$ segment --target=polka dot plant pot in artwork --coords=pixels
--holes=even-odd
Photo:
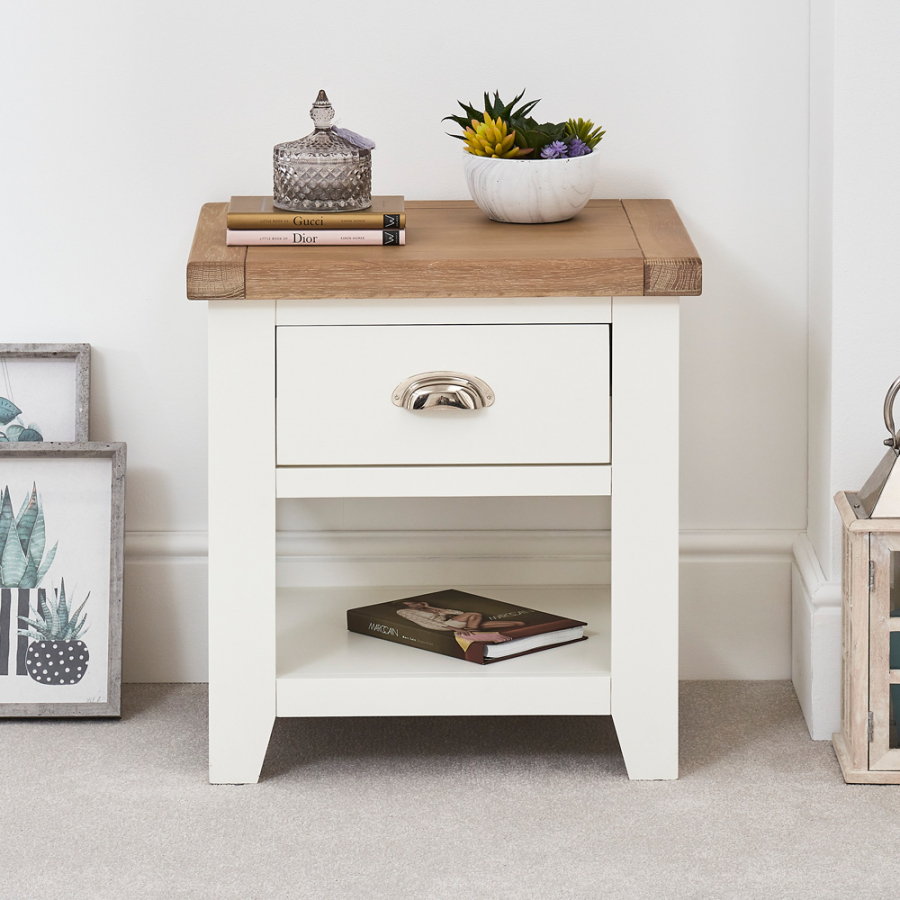
[[[89,659],[89,650],[83,641],[74,641],[36,641],[31,643],[26,654],[26,669],[32,679],[43,684],[54,685],[67,685],[79,683],[86,673]]]
[[[64,579],[50,597],[45,589],[37,589],[38,599],[37,607],[30,607],[30,617],[19,616],[24,626],[18,633],[30,640],[25,658],[25,667],[29,676],[39,683],[50,685],[73,685],[79,683],[86,673],[89,655],[86,645],[79,637],[87,624],[87,615],[84,608],[90,595],[73,611],[74,598],[67,600]]]

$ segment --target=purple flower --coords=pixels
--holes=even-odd
[[[568,155],[571,157],[580,157],[591,153],[592,152],[589,146],[577,137],[573,137],[568,147]]]
[[[564,142],[560,141],[554,141],[543,148],[541,152],[542,158],[551,159],[566,158],[568,155],[568,148]]]

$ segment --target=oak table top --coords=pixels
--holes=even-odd
[[[201,209],[187,268],[187,298],[194,300],[240,299],[419,298],[607,296],[693,296],[702,293],[702,261],[670,200],[593,200],[574,218],[563,223],[516,225],[491,221],[470,201],[407,201],[407,244],[399,247],[230,247],[225,244],[227,203],[207,203]]]

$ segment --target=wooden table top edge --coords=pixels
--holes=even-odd
[[[506,293],[498,296],[697,296],[702,292],[702,261],[671,200],[652,199],[632,200],[601,199],[589,201],[589,208],[621,207],[643,258],[643,290],[634,290],[628,281],[628,290],[595,290],[582,286],[571,294],[567,291],[533,294],[526,289],[524,293]],[[187,265],[187,298],[192,300],[245,299],[292,299],[288,297],[247,295],[247,247],[230,247],[225,245],[224,236],[227,202],[211,202],[202,205]],[[385,266],[385,273],[399,278],[402,266],[426,269],[435,275],[442,268],[458,278],[457,260],[413,260],[398,258],[399,267]],[[559,259],[558,264],[611,269],[616,266],[627,270],[631,260],[614,256],[600,259]],[[406,202],[408,209],[477,209],[471,200],[423,200]],[[497,296],[497,292],[483,289],[480,282],[474,285],[459,284],[459,291],[451,294],[443,290],[430,296],[467,298]],[[324,292],[314,290],[301,295],[301,299],[331,299]],[[412,290],[389,295],[407,297],[421,296]],[[479,270],[481,261],[472,261],[474,270]],[[520,264],[518,260],[511,260],[510,265]],[[366,297],[377,296],[369,292]]]

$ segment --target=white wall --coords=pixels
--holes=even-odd
[[[834,0],[813,0],[811,6],[810,29],[809,293],[809,538],[825,571],[831,576],[839,556],[832,553],[836,522],[834,512],[831,470],[832,454],[831,440],[832,418],[831,398],[833,241],[834,113]]]
[[[327,89],[343,124],[375,139],[373,190],[416,198],[465,198],[459,144],[446,136],[441,117],[453,112],[456,98],[476,101],[485,88],[544,98],[537,110],[549,118],[590,117],[607,127],[598,197],[672,197],[704,258],[704,296],[683,302],[682,526],[688,535],[683,668],[692,677],[786,677],[789,670],[789,545],[806,524],[806,272],[808,11],[805,0],[596,2],[499,4],[458,0],[448,3],[248,4],[244,2],[38,2],[4,2],[0,49],[3,195],[0,341],[88,341],[94,346],[93,438],[126,440],[129,444],[126,675],[133,678],[200,678],[203,634],[202,556],[205,525],[205,309],[184,299],[184,266],[199,206],[207,201],[271,191],[271,145],[309,132],[308,108],[320,86]],[[608,520],[603,505],[574,500],[453,503],[332,501],[282,509],[281,523],[304,548],[322,532],[396,531],[486,529],[487,554],[502,558],[512,531],[559,537],[601,536]],[[235,421],[236,435],[253,435],[253,410]]]
[[[814,0],[811,4],[809,326],[810,378],[809,519],[808,542],[800,541],[795,557],[794,621],[795,625],[794,680],[813,737],[825,739],[839,728],[841,526],[832,498],[838,490],[859,490],[885,452],[882,406],[887,389],[900,372],[900,356],[896,336],[900,331],[900,309],[893,286],[900,232],[895,209],[900,183],[897,161],[900,126],[896,116],[900,70],[896,49],[900,40],[900,8],[890,0],[860,4],[850,0]]]
[[[884,453],[882,441],[887,435],[881,410],[887,388],[900,374],[900,313],[895,278],[900,232],[897,211],[900,181],[897,149],[900,145],[900,124],[896,112],[900,98],[900,8],[887,0],[861,5],[845,0],[836,0],[834,103],[834,219],[832,407],[833,474],[835,489],[859,489]]]
[[[840,578],[840,525],[831,497],[838,490],[859,490],[885,451],[882,406],[887,389],[900,372],[900,357],[896,336],[900,329],[900,306],[892,288],[900,232],[896,212],[896,198],[900,189],[900,169],[897,164],[900,124],[893,112],[897,105],[900,70],[896,49],[900,35],[900,9],[889,0],[861,5],[848,0],[815,0],[813,41],[811,162],[814,180],[811,184],[810,300],[811,382],[819,387],[810,397],[811,459],[817,459],[810,487],[810,537],[826,577]]]

